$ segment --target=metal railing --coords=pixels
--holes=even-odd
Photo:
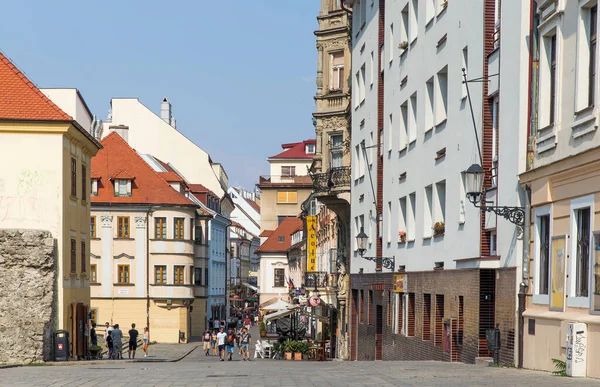
[[[336,274],[329,273],[325,272],[310,272],[305,274],[304,283],[305,289],[310,289],[315,288],[315,281],[316,283],[316,287],[319,288],[335,287],[337,285],[336,278]]]
[[[344,166],[342,167],[337,167],[331,168],[328,172],[324,173],[319,173],[311,175],[313,184],[313,192],[327,192],[335,188],[350,187],[351,175],[351,171],[349,166]]]

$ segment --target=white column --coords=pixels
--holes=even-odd
[[[144,216],[135,216],[136,231],[135,234],[136,244],[135,265],[136,269],[135,286],[135,293],[136,297],[145,297],[146,281],[146,244],[146,234],[147,218]]]
[[[101,216],[101,222],[102,232],[101,236],[102,248],[102,272],[99,276],[102,284],[102,293],[103,297],[111,297],[113,290],[113,280],[112,276],[113,266],[113,253],[112,249],[113,243],[113,216],[106,213]]]

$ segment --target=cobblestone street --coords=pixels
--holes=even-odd
[[[244,386],[444,386],[545,386],[600,386],[600,380],[562,378],[539,372],[511,369],[504,369],[461,364],[430,362],[325,362],[262,360],[243,362],[236,352],[233,361],[220,362],[218,357],[206,357],[199,348],[178,362],[102,362],[64,366],[47,366],[0,369],[0,385],[5,386]]]

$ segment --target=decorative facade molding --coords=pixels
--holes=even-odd
[[[136,228],[144,228],[146,227],[147,219],[145,216],[136,216],[135,218]]]
[[[101,218],[101,223],[103,228],[111,228],[113,223],[113,216],[111,215],[102,215]]]
[[[126,253],[122,253],[113,257],[115,259],[126,258],[131,259],[135,259],[135,257],[127,254]]]

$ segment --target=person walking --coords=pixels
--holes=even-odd
[[[123,334],[119,327],[119,324],[114,324],[114,328],[111,332],[111,336],[113,341],[114,353],[116,359],[122,359],[122,342]]]
[[[211,335],[209,330],[207,329],[206,329],[203,335],[203,347],[205,354],[205,356],[209,356],[210,354]]]
[[[148,327],[145,327],[143,333],[143,346],[142,348],[145,354],[144,353],[144,357],[147,357],[148,352],[149,338],[149,331]]]
[[[241,338],[240,339],[242,351],[242,360],[245,361],[247,360],[250,361],[250,355],[249,348],[252,342],[251,335],[246,327],[245,326],[242,330]]]
[[[212,334],[211,335],[212,356],[217,356],[217,352],[218,348],[217,343],[217,330],[213,330]]]
[[[247,314],[244,320],[244,325],[247,330],[249,330],[251,326],[251,321],[248,315]]]
[[[111,345],[109,346],[108,342],[112,332],[113,328],[114,327],[110,326],[109,322],[105,322],[105,331],[104,336],[105,346],[108,350],[108,358],[111,359],[113,358],[113,350],[114,348],[112,344],[112,338],[110,339]]]
[[[224,328],[220,328],[220,330],[218,334],[217,335],[217,341],[219,350],[220,360],[224,362],[225,352],[225,342],[228,334],[224,333]]]
[[[137,341],[139,334],[139,332],[135,329],[136,325],[137,324],[133,323],[131,325],[132,329],[129,330],[129,339],[128,348],[129,352],[128,353],[128,357],[131,358],[135,359],[135,354],[137,347]]]
[[[236,335],[234,330],[230,328],[229,328],[227,336],[227,343],[226,341],[227,347],[228,361],[231,361],[234,352],[236,339]]]
[[[240,340],[243,328],[240,328],[238,332],[238,330],[234,330],[234,331],[236,334],[236,342],[238,349],[238,350],[240,357],[242,354],[242,347]]]
[[[114,361],[114,348],[112,336],[110,333],[109,335],[107,335],[105,340],[106,346],[108,349],[108,359],[113,359]]]
[[[92,322],[90,332],[90,338],[91,346],[97,346],[97,336],[95,328],[96,328],[96,323],[94,322]]]

